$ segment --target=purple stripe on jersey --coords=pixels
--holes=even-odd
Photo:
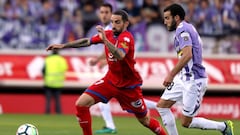
[[[189,81],[190,79],[191,73],[190,75],[188,66],[183,67],[185,68],[186,74],[185,72],[186,77],[186,81]]]

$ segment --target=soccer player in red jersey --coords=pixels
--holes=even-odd
[[[89,107],[99,102],[107,102],[113,97],[117,99],[121,105],[122,109],[134,114],[138,120],[138,121],[157,135],[166,135],[165,131],[156,119],[150,117],[143,99],[142,91],[140,87],[142,83],[141,77],[134,67],[135,63],[134,54],[134,39],[131,33],[127,31],[127,27],[129,24],[128,15],[124,10],[119,10],[114,12],[111,18],[112,26],[112,30],[104,31],[103,26],[97,26],[98,33],[99,34],[91,38],[85,38],[73,41],[68,43],[62,44],[54,44],[47,47],[46,50],[60,49],[67,48],[76,48],[89,46],[92,44],[100,43],[104,43],[105,47],[105,52],[108,65],[108,71],[105,76],[101,79],[97,81],[85,90],[83,94],[77,99],[76,104],[76,115],[78,119],[79,124],[82,129],[84,135],[92,135],[91,120],[90,112],[89,111]]]

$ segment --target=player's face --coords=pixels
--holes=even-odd
[[[173,31],[176,30],[176,21],[172,15],[171,15],[170,11],[166,11],[165,13],[164,11],[164,23],[169,31]]]
[[[99,18],[101,22],[105,25],[107,25],[109,22],[110,24],[112,13],[109,7],[107,7],[101,6],[99,10]]]
[[[111,19],[112,25],[112,30],[114,34],[114,35],[118,36],[119,34],[125,30],[125,25],[126,25],[122,19],[123,18],[119,15],[112,15]]]

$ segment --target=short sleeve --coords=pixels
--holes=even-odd
[[[186,46],[192,46],[192,40],[190,35],[189,32],[185,32],[185,31],[181,33],[180,33],[178,37],[179,41],[180,49],[184,48]]]
[[[91,44],[103,43],[102,42],[102,41],[98,33],[97,35],[96,35],[92,37],[91,38],[90,40]]]

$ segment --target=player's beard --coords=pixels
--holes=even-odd
[[[115,36],[119,36],[123,29],[117,30],[116,28],[112,28],[113,32]]]
[[[176,22],[173,18],[173,20],[170,27],[168,29],[169,31],[173,31],[176,30]]]

